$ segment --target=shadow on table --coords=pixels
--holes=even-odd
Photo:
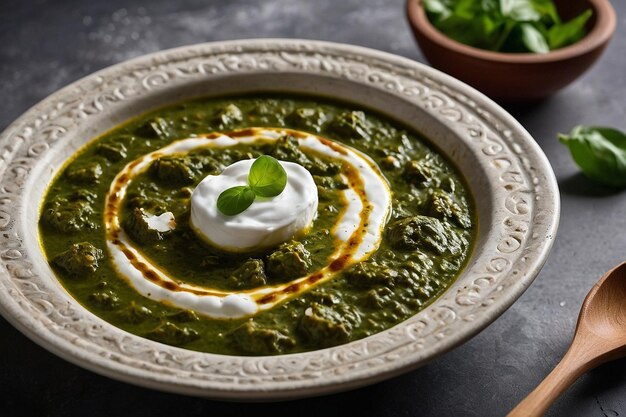
[[[626,381],[626,359],[620,359],[601,366],[591,371],[581,378],[571,389],[570,401],[558,401],[547,415],[564,416],[587,415],[593,415],[609,417],[615,417],[623,414],[623,405],[622,401],[614,401],[621,396],[613,391],[617,387],[622,387]],[[596,398],[595,409],[580,409],[585,405],[589,406],[588,402],[577,402],[582,398]]]
[[[620,193],[619,189],[604,186],[588,178],[580,172],[559,180],[559,187],[562,193],[576,196],[591,197],[609,197]]]
[[[546,108],[551,104],[552,96],[547,98],[539,99],[534,101],[519,103],[499,103],[503,108],[513,115],[516,119],[521,121],[531,119],[538,113],[542,112]]]

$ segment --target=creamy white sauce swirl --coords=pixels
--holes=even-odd
[[[340,271],[365,259],[377,249],[382,239],[383,230],[391,211],[391,194],[388,183],[376,165],[369,157],[350,147],[310,134],[289,129],[269,128],[251,128],[226,134],[209,134],[205,136],[178,140],[163,148],[148,154],[126,165],[115,178],[107,195],[104,212],[107,235],[107,245],[119,273],[141,294],[151,299],[164,302],[214,318],[237,318],[250,316],[260,311],[269,309],[280,303],[330,279]],[[342,191],[346,206],[332,232],[338,242],[335,252],[330,256],[328,265],[308,275],[284,284],[266,286],[245,291],[223,291],[182,282],[164,272],[140,251],[136,248],[120,226],[119,213],[127,188],[133,177],[144,171],[154,160],[162,156],[183,153],[202,147],[224,148],[241,143],[248,144],[258,141],[273,142],[285,134],[291,134],[298,138],[300,147],[326,155],[341,162],[343,166],[343,174],[349,189]]]

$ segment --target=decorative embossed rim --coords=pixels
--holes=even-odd
[[[528,133],[509,114],[479,92],[432,68],[400,57],[362,47],[307,40],[263,39],[201,44],[159,52],[115,65],[82,79],[41,101],[8,127],[0,136],[0,313],[30,339],[71,362],[116,379],[163,390],[222,399],[251,400],[276,400],[337,392],[376,382],[422,365],[473,336],[503,313],[529,286],[547,258],[557,228],[560,205],[556,180],[546,157]],[[391,329],[349,344],[312,352],[271,357],[243,357],[206,354],[164,345],[119,330],[85,310],[60,286],[42,255],[37,240],[37,213],[41,195],[61,162],[89,139],[132,116],[159,105],[195,95],[264,90],[271,89],[329,95],[364,103],[379,111],[392,112],[397,119],[424,132],[462,169],[477,200],[480,225],[478,244],[466,269],[452,287],[423,311]]]

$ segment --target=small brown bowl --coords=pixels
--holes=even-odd
[[[577,43],[545,54],[521,53],[502,53],[479,49],[458,42],[447,37],[433,26],[428,19],[421,0],[407,0],[407,16],[415,37],[424,55],[433,66],[473,86],[495,100],[506,102],[527,102],[547,97],[568,85],[585,72],[600,56],[614,33],[616,25],[616,13],[608,0],[554,0],[558,10],[565,21],[589,8],[593,9],[593,15],[588,24],[588,34]]]

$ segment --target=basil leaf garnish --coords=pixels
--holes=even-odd
[[[247,209],[255,200],[255,193],[248,186],[236,186],[223,191],[219,196],[217,200],[217,207],[220,212],[226,215],[231,216],[239,214]]]
[[[253,203],[257,196],[262,197],[274,197],[282,193],[286,186],[287,182],[287,175],[285,170],[276,159],[270,156],[264,155],[256,159],[252,165],[248,177],[248,186],[236,186],[223,191],[219,196],[217,200],[217,207],[220,212],[225,215],[231,216],[239,214],[244,211]]]
[[[273,197],[279,195],[285,188],[287,181],[287,175],[284,169],[276,159],[270,156],[264,155],[256,159],[256,161],[252,164],[248,178],[248,182],[249,186],[257,196],[266,197]]]
[[[559,140],[568,147],[574,160],[584,173],[590,178],[606,185],[614,187],[626,187],[626,135],[620,131],[615,129],[604,127],[576,126],[569,135],[559,134]]]

